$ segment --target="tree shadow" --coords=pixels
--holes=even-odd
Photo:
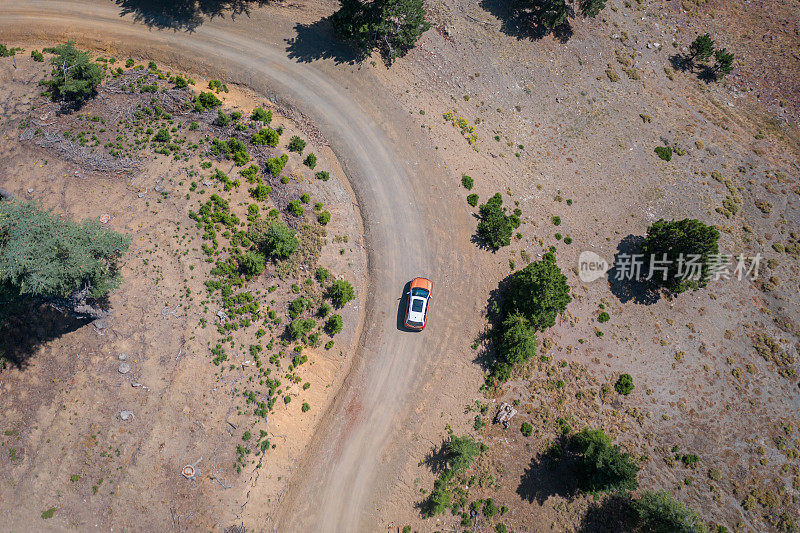
[[[29,359],[34,355],[39,346],[76,330],[91,322],[91,318],[82,317],[56,310],[49,304],[33,299],[18,299],[4,300],[0,296],[0,371],[5,364],[23,370],[27,367]]]
[[[684,54],[677,53],[669,57],[669,61],[673,69],[683,72],[689,71],[693,69],[693,63],[690,57]]]
[[[444,441],[437,446],[432,447],[425,456],[422,462],[432,473],[438,476],[440,474],[447,468],[448,454]]]
[[[518,3],[508,2],[501,0],[480,0],[479,5],[501,21],[500,30],[507,35],[515,37],[520,40],[526,39],[538,40],[550,34],[563,43],[567,42],[573,35],[573,31],[571,25],[568,21],[552,29],[547,28],[542,22],[545,8],[543,0],[538,0],[526,3],[527,8],[520,8]],[[574,14],[570,10],[570,15]]]
[[[302,63],[308,63],[319,60],[329,59],[338,64],[354,64],[363,58],[346,44],[336,39],[333,33],[329,17],[325,17],[309,24],[297,23],[294,27],[296,36],[286,40],[288,57]]]
[[[565,450],[567,446],[566,438],[561,438],[547,451],[531,459],[529,466],[523,472],[516,492],[522,499],[530,503],[536,502],[541,505],[552,496],[559,496],[570,499],[578,493],[577,478],[577,463]]]
[[[599,501],[590,503],[578,529],[578,533],[592,533],[600,531],[614,533],[624,533],[636,530],[636,512],[631,503],[630,496],[619,494],[611,494]]]
[[[487,322],[487,327],[476,337],[475,341],[479,348],[476,352],[473,363],[478,364],[484,372],[489,372],[494,368],[497,357],[494,332],[499,331],[499,324],[502,318],[502,310],[503,295],[507,293],[510,282],[511,276],[510,274],[499,282],[497,287],[491,290],[487,299],[485,311]]]
[[[239,15],[248,16],[252,5],[259,6],[268,4],[271,0],[175,0],[171,1],[159,0],[115,0],[117,5],[121,8],[120,16],[133,15],[134,21],[154,28],[187,31],[192,32],[208,18],[212,19],[217,16],[223,16],[227,13],[233,18]]]
[[[640,253],[641,246],[644,241],[644,237],[631,234],[622,239],[618,245],[614,260],[614,267],[607,272],[609,287],[612,293],[623,303],[632,301],[637,304],[648,305],[654,304],[660,299],[661,293],[657,284],[651,280],[646,280],[647,259],[642,257],[642,269],[637,275],[623,269],[624,258],[629,258],[634,254]]]

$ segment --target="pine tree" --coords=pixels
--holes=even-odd
[[[38,298],[58,305],[76,313],[97,318],[106,314],[100,307],[91,301],[103,298],[121,282],[118,261],[127,251],[130,241],[128,237],[106,229],[92,219],[77,223],[53,215],[30,202],[17,202],[1,201],[0,206],[0,285],[16,296]]]
[[[710,35],[707,33],[697,37],[691,44],[689,48],[690,52],[690,57],[692,61],[698,60],[705,61],[712,56],[714,49],[714,42]]]
[[[78,101],[86,99],[94,94],[102,79],[102,71],[97,64],[91,61],[91,55],[87,52],[75,48],[74,42],[70,41],[64,44],[45,50],[56,55],[49,61],[53,67],[50,80],[45,80],[39,83],[50,88],[54,98],[66,100]]]
[[[351,42],[361,57],[365,57],[375,49],[379,49],[389,65],[398,57],[405,55],[416,43],[423,33],[431,27],[431,23],[425,20],[425,12],[422,0],[374,0],[367,2],[356,0],[340,0],[340,9],[332,15],[331,19],[334,30],[340,37]]]
[[[734,54],[728,52],[725,47],[714,52],[715,60],[714,70],[718,78],[721,78],[730,73],[733,69]]]

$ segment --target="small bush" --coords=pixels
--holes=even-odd
[[[328,316],[329,315],[332,308],[331,307],[327,302],[323,302],[320,306],[317,313],[320,317],[324,318]]]
[[[506,215],[505,210],[502,206],[502,196],[498,192],[479,208],[480,216],[480,222],[478,223],[477,232],[480,237],[484,239],[489,246],[494,249],[509,245],[513,230],[512,218]]]
[[[256,276],[263,272],[265,268],[265,262],[264,257],[260,254],[252,251],[248,251],[238,258],[238,266],[241,273],[248,279]]]
[[[473,193],[467,196],[467,202],[470,206],[474,207],[478,205],[479,198],[478,194]]]
[[[309,153],[303,162],[306,166],[313,170],[315,167],[317,163],[317,158],[314,153]]]
[[[331,213],[326,210],[321,212],[318,215],[318,222],[322,225],[327,225],[329,222],[331,218]]]
[[[166,129],[161,129],[153,136],[152,140],[155,142],[166,143],[170,141],[171,137],[169,133]]]
[[[343,325],[343,321],[341,316],[337,314],[334,314],[326,321],[325,326],[325,332],[329,334],[332,337],[341,332]]]
[[[266,165],[268,173],[272,175],[277,177],[281,172],[285,166],[288,161],[288,156],[285,154],[283,154],[279,157],[273,157],[268,159]]]
[[[250,119],[261,122],[265,124],[269,124],[272,119],[272,115],[271,110],[266,110],[261,107],[257,107],[253,112]]]
[[[639,499],[634,502],[634,508],[637,512],[639,520],[646,530],[656,533],[671,533],[675,532],[686,533],[702,533],[708,531],[699,515],[690,508],[674,499],[669,493],[663,490],[643,492]]]
[[[250,194],[254,199],[262,201],[266,200],[271,192],[271,187],[261,183],[249,189]]]
[[[306,412],[310,410],[310,406],[307,402],[303,402],[301,409],[302,412]]]
[[[330,275],[328,270],[320,267],[316,269],[315,274],[315,278],[316,278],[318,282],[323,283],[328,279],[329,275]]]
[[[330,177],[329,173],[326,171],[320,171],[315,174],[316,178],[321,180],[323,181],[327,181]]]
[[[288,147],[289,151],[298,153],[302,154],[303,151],[307,143],[298,136],[293,136],[290,140]]]
[[[673,153],[672,147],[668,146],[659,146],[654,149],[654,151],[659,157],[661,159],[665,161],[670,161],[672,156],[672,151]]]
[[[172,81],[176,88],[184,88],[188,87],[189,84],[187,79],[180,75],[176,75],[173,79]]]
[[[615,390],[619,393],[623,395],[629,395],[633,391],[634,387],[633,380],[631,376],[628,373],[620,375],[620,376],[614,386]]]
[[[598,318],[598,322],[603,323],[604,323],[610,320],[610,316],[607,312],[603,311],[599,313]]]
[[[336,307],[341,308],[347,303],[355,298],[355,293],[353,288],[349,282],[345,280],[335,280],[328,291],[328,295]]]
[[[530,423],[526,422],[523,422],[521,426],[521,432],[525,437],[529,437],[532,435],[533,431],[533,427]]]
[[[561,220],[560,216],[553,216],[551,219],[553,225],[558,226],[561,224]]]
[[[299,217],[303,215],[304,209],[300,200],[293,200],[288,203],[287,208],[288,212],[294,216]]]
[[[299,246],[299,242],[293,230],[282,223],[278,222],[274,222],[262,227],[257,227],[250,235],[252,240],[257,243],[266,256],[281,259],[285,259],[291,256]]]
[[[473,180],[470,176],[464,175],[463,174],[461,183],[465,189],[470,190],[473,188]]]
[[[200,92],[198,96],[196,97],[196,101],[204,108],[214,108],[218,107],[223,103],[211,92]]]
[[[279,139],[279,135],[275,130],[268,128],[262,128],[259,132],[252,136],[251,140],[252,144],[257,145],[266,145],[274,148],[278,145]]]
[[[215,121],[215,125],[222,127],[227,127],[231,121],[231,117],[226,114],[220,109],[218,111],[218,115]]]
[[[36,50],[31,50],[31,55],[32,59],[36,62],[44,62],[44,57],[42,53]]]

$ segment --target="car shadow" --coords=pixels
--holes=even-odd
[[[409,280],[404,286],[400,297],[397,310],[397,319],[396,326],[399,331],[410,332],[418,332],[405,326],[405,316],[408,304],[408,293],[410,289],[411,282]]]

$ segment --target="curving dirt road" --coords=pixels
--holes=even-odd
[[[420,335],[396,330],[397,300],[406,281],[417,275],[429,275],[441,290],[462,284],[458,274],[446,273],[444,257],[452,258],[452,231],[446,227],[453,215],[442,213],[436,197],[429,192],[433,167],[420,162],[417,149],[390,142],[386,123],[381,128],[343,85],[367,83],[348,77],[348,72],[328,61],[305,64],[292,61],[280,41],[282,30],[269,30],[240,16],[235,23],[218,19],[205,23],[192,32],[161,31],[135,23],[112,3],[65,0],[13,2],[0,1],[0,37],[11,43],[16,35],[50,42],[72,37],[81,45],[102,48],[107,46],[148,57],[245,84],[279,102],[293,106],[314,120],[342,163],[359,202],[367,234],[370,285],[366,300],[365,324],[352,370],[316,433],[270,523],[246,525],[284,531],[375,529],[373,513],[379,492],[386,490],[386,477],[393,474],[390,457],[397,457],[396,429],[402,427],[409,412],[410,399],[426,380],[425,370],[451,340],[447,326],[457,321],[458,303],[450,297],[437,298],[430,321],[437,326]],[[463,272],[469,272],[469,264],[462,264]],[[400,138],[404,133],[395,131],[390,134]]]

